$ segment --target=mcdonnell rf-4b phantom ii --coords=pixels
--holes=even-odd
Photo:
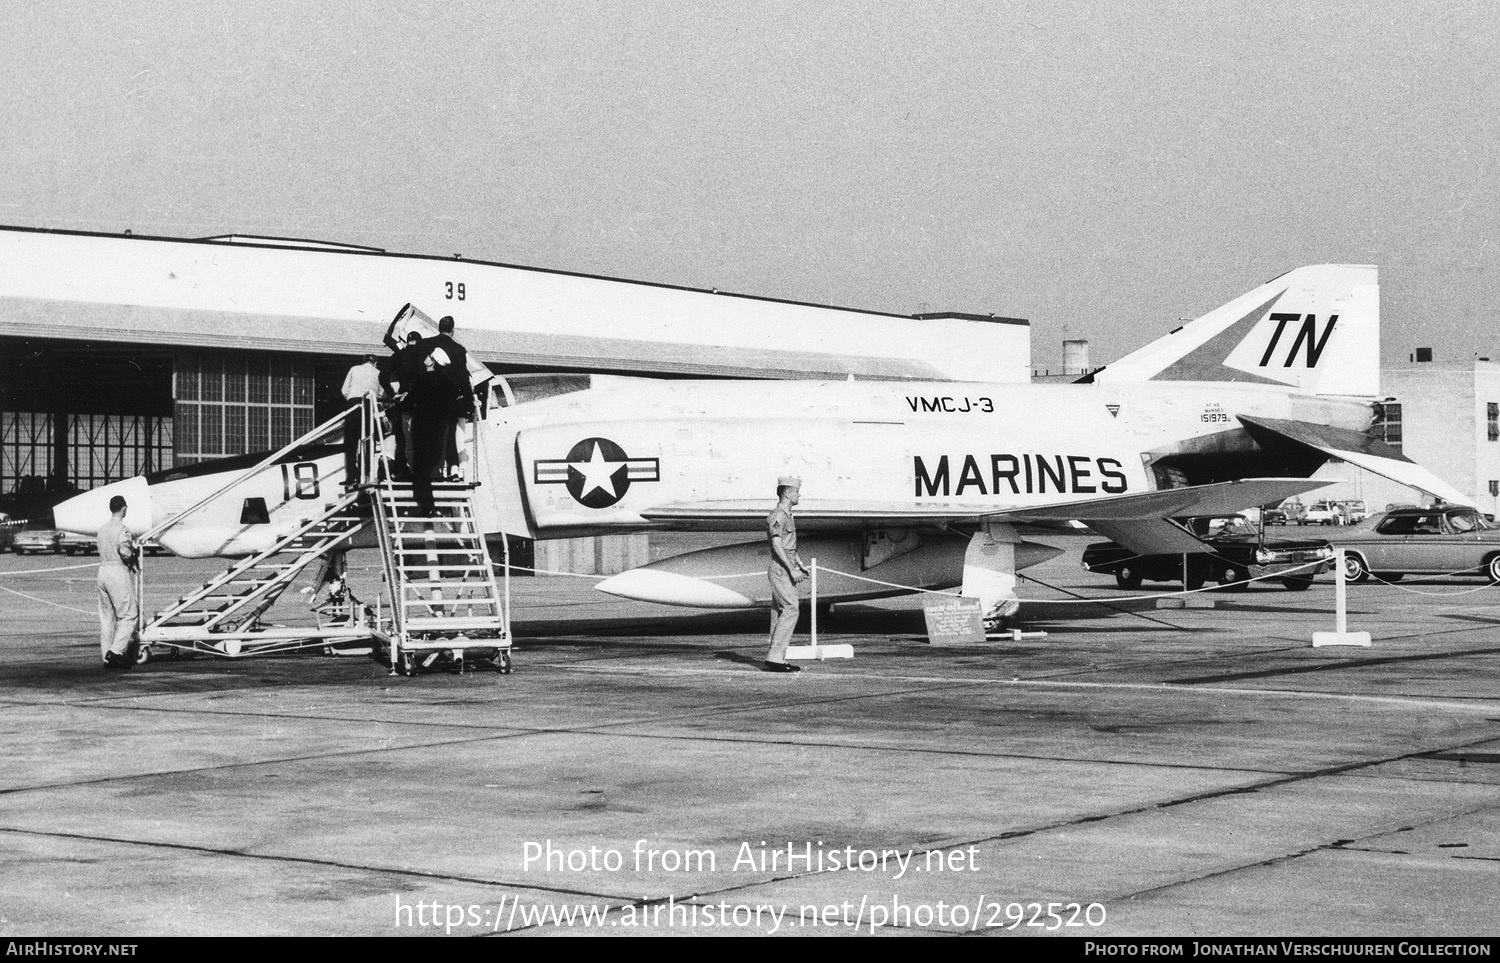
[[[762,531],[779,475],[800,475],[804,497],[797,511],[801,555],[819,560],[821,602],[954,587],[980,600],[987,621],[1001,621],[1017,610],[1016,573],[1059,552],[1024,537],[1029,529],[1080,522],[1137,553],[1196,552],[1205,546],[1173,517],[1222,514],[1277,501],[1323,486],[1308,476],[1330,458],[1341,459],[1451,502],[1470,503],[1467,497],[1370,435],[1379,389],[1379,304],[1377,272],[1373,266],[1323,265],[1294,269],[1072,384],[666,381],[603,379],[593,387],[514,405],[493,404],[483,425],[475,513],[484,531],[544,539],[648,530]],[[205,509],[162,544],[181,554],[241,554],[273,534],[280,520],[339,490],[343,465],[331,455],[298,457],[228,492],[221,507]],[[619,596],[678,605],[737,608],[768,603],[765,538],[680,555],[611,577],[598,587]],[[127,480],[79,496],[56,509],[58,527],[87,533],[107,518],[104,503],[117,491],[130,498],[132,524],[144,529],[230,477],[200,464],[183,473]]]

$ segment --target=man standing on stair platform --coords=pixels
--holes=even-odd
[[[413,404],[412,443],[413,495],[420,512],[431,518],[435,510],[432,492],[432,476],[450,456],[456,461],[455,431],[459,406],[470,399],[466,350],[453,339],[454,320],[446,316],[439,321],[439,335],[421,341],[418,346],[424,370],[416,377],[410,396]]]
[[[362,408],[355,407],[346,414],[344,425],[345,488],[353,487],[361,483],[362,460],[359,453],[368,419],[380,417],[376,406],[381,390],[381,376],[373,355],[367,355],[361,363],[350,368],[342,385],[342,392],[347,404],[353,405],[367,399]],[[370,465],[370,478],[374,480],[374,466]]]
[[[381,364],[381,386],[393,400],[387,412],[395,439],[393,479],[407,481],[411,473],[411,402],[408,394],[423,366],[420,347],[421,335],[415,331],[408,332],[404,344],[396,340],[394,333],[395,321],[383,339],[393,353]]]

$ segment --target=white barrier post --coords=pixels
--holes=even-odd
[[[1347,631],[1345,557],[1344,549],[1340,547],[1335,550],[1336,619],[1334,632],[1314,632],[1312,643],[1314,647],[1337,645],[1371,646],[1371,635],[1367,632],[1357,632],[1351,633]]]
[[[817,640],[818,594],[818,563],[815,557],[811,559],[810,569],[811,573],[811,644],[802,646],[789,646],[785,655],[789,661],[814,660],[820,661],[830,658],[853,658],[853,650],[851,644],[840,644],[819,646]]]
[[[816,655],[818,645],[817,634],[818,602],[818,564],[815,556],[811,560],[811,588],[810,592],[811,600],[810,643]]]

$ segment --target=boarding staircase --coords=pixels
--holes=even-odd
[[[410,674],[436,668],[486,667],[511,672],[507,564],[503,586],[497,579],[474,505],[484,426],[476,422],[467,461],[469,478],[434,483],[432,510],[420,510],[410,481],[393,481],[383,454],[387,448],[384,423],[368,400],[360,406],[360,474],[339,498],[261,551],[239,562],[154,615],[141,629],[143,662],[154,649],[172,652],[192,651],[234,657],[318,647],[330,652],[347,651],[355,643],[395,673]],[[279,625],[266,620],[274,603],[315,563],[342,562],[342,554],[368,543],[371,528],[381,557],[383,589],[375,607],[357,601],[340,577],[337,604],[320,606],[317,626]],[[343,426],[347,413],[342,413],[247,470],[214,493],[144,534],[143,540],[156,538],[228,492],[271,468],[292,450],[317,442]]]
[[[408,483],[385,482],[376,487],[373,494],[377,531],[391,602],[391,617],[386,642],[393,670],[407,675],[446,660],[465,662],[473,650],[478,659],[503,672],[511,671],[510,648],[501,589],[495,578],[487,546],[474,514],[473,483],[434,484],[432,511],[421,511]]]
[[[181,642],[197,649],[197,642],[231,655],[250,648],[281,645],[284,640],[304,637],[307,629],[264,626],[259,620],[308,567],[335,552],[348,551],[355,537],[371,523],[363,504],[363,492],[351,489],[324,511],[274,542],[269,548],[244,559],[158,613],[141,629],[142,644]],[[349,626],[343,626],[327,638],[346,639]]]

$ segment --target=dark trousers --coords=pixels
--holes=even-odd
[[[357,485],[361,480],[359,473],[359,451],[362,433],[362,421],[360,409],[354,409],[346,414],[343,426],[343,449],[345,470],[344,485]]]
[[[453,434],[447,408],[437,407],[426,409],[419,406],[412,416],[411,448],[413,496],[419,509],[423,514],[431,516],[435,508],[432,491],[433,476],[443,462],[446,450],[446,436]]]

